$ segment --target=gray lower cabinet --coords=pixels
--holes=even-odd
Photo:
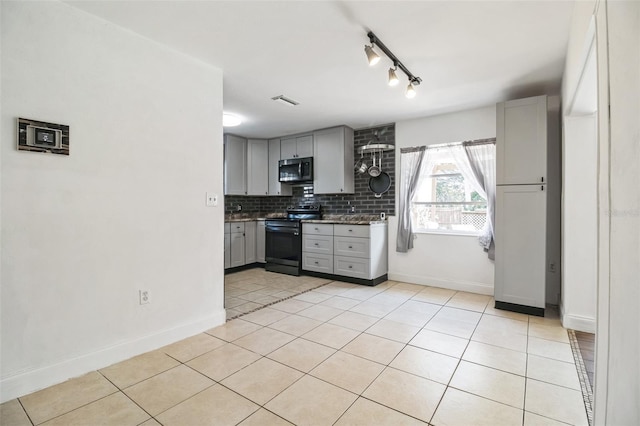
[[[224,228],[224,267],[225,269],[230,268],[231,260],[230,256],[231,254],[230,241],[231,243],[230,229],[230,225],[229,223],[225,223]]]
[[[256,228],[257,224],[256,221],[244,222],[245,227],[244,231],[245,239],[245,264],[250,264],[256,262]]]
[[[387,274],[387,227],[386,223],[363,225],[303,223],[303,270],[319,272],[368,280],[375,279]]]
[[[265,220],[258,220],[256,226],[256,262],[262,263],[266,263],[266,256],[265,249],[266,243],[266,239]]]

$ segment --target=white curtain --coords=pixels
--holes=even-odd
[[[472,142],[466,142],[461,145],[451,146],[451,152],[456,163],[466,182],[469,182],[472,186],[481,196],[487,200],[487,211],[485,224],[478,237],[479,243],[488,253],[490,259],[494,259],[493,241],[494,237],[495,205],[496,182],[495,161],[495,144],[488,141],[474,141]]]
[[[413,241],[414,235],[412,231],[411,217],[411,201],[418,185],[421,169],[424,162],[425,152],[428,152],[425,146],[420,147],[400,149],[399,197],[398,226],[396,242],[396,251],[404,253],[413,248]]]

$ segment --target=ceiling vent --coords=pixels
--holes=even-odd
[[[295,106],[299,104],[299,102],[293,100],[284,96],[285,95],[281,95],[271,98],[271,99],[279,103],[290,106]]]

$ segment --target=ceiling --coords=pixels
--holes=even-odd
[[[239,1],[86,1],[70,0],[70,4],[223,70],[224,110],[241,116],[245,121],[232,132],[246,137],[267,138],[343,124],[359,129],[403,120],[484,106],[503,100],[542,94],[559,94],[574,1],[478,1]],[[383,59],[374,67],[369,68],[364,51],[367,30],[372,30],[412,73],[423,80],[414,99],[405,99],[404,92],[407,82],[404,74],[397,71],[402,83],[394,88],[387,85],[387,70],[393,64],[377,49]],[[282,94],[300,103],[293,107],[276,103],[270,98]]]

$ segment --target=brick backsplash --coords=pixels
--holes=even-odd
[[[225,214],[237,212],[237,206],[241,204],[243,213],[257,213],[264,214],[278,212],[284,212],[288,206],[293,205],[314,203],[322,205],[323,212],[327,214],[346,214],[351,213],[351,207],[355,206],[355,214],[378,214],[383,211],[388,215],[394,215],[395,209],[395,190],[396,186],[395,173],[395,150],[384,152],[381,169],[391,177],[391,187],[389,191],[378,198],[369,190],[369,174],[354,174],[354,194],[342,194],[318,195],[312,194],[312,185],[306,187],[300,186],[293,187],[292,196],[269,197],[247,196],[225,196]],[[395,124],[391,124],[383,126],[354,131],[354,157],[356,161],[360,158],[358,148],[365,145],[369,142],[395,145]],[[373,140],[377,131],[378,140]],[[369,164],[372,160],[366,156]]]

